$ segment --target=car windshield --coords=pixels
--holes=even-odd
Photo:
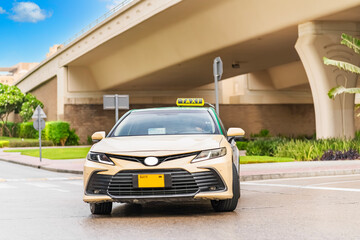
[[[122,136],[130,136],[153,135],[173,135],[196,134],[218,134],[218,130],[213,119],[207,110],[151,110],[147,111],[138,111],[132,112],[122,120],[111,135],[117,137]]]

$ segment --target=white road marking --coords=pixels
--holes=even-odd
[[[65,183],[69,184],[81,186],[83,186],[83,182],[81,181],[68,181]]]
[[[56,185],[51,184],[47,183],[39,182],[30,182],[25,184],[30,185],[42,188],[58,188],[58,186]]]
[[[360,177],[360,174],[351,174],[349,175],[341,175],[323,176],[306,177],[292,178],[288,178],[270,179],[261,180],[247,181],[248,182],[260,182],[277,181],[292,180],[296,181],[297,180],[317,179],[328,178],[342,178],[349,177],[347,178],[354,177]],[[245,182],[240,182],[243,183]]]
[[[13,188],[11,189],[16,188],[15,186],[11,186],[11,185],[5,183],[1,183],[0,185],[0,189],[8,189]]]
[[[30,182],[47,181],[68,181],[77,180],[81,180],[84,178],[80,177],[54,177],[52,178],[29,178],[11,179],[0,179],[0,183],[3,182]]]
[[[48,190],[53,190],[61,192],[71,192],[66,190],[55,188],[51,188]]]
[[[351,180],[347,181],[343,181],[331,182],[323,183],[313,184],[310,186],[318,186],[332,184],[347,183],[349,183],[360,182],[360,180]]]
[[[279,184],[263,183],[247,182],[243,182],[242,185],[246,185],[261,186],[277,187],[292,188],[304,189],[321,190],[339,191],[354,192],[360,192],[360,189],[348,188],[339,188],[323,187],[319,187],[308,185],[310,186],[292,185]]]

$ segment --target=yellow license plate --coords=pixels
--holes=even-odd
[[[165,187],[165,181],[164,174],[139,174],[138,177],[138,187],[141,188],[161,188]]]

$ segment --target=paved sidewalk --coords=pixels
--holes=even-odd
[[[301,162],[270,163],[250,164],[245,164],[241,165],[240,170],[241,181],[246,181],[285,178],[307,177],[337,175],[360,174],[360,160],[345,160],[343,161],[323,161]],[[0,148],[0,160],[29,166],[57,172],[65,172],[69,173],[82,174],[85,159],[57,160],[44,159],[40,164],[39,158],[22,155],[20,153],[8,152],[4,152]]]
[[[86,159],[80,159],[60,160],[53,160],[42,158],[41,164],[38,157],[34,157],[23,155],[19,153],[15,152],[4,152],[0,148],[0,160],[3,161],[19,164],[52,171],[69,173],[82,174],[83,172],[83,166]]]

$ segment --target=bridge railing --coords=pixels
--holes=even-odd
[[[77,39],[90,30],[111,16],[119,10],[127,5],[133,1],[134,0],[124,0],[120,2],[120,3],[110,10],[94,21],[92,22],[77,33],[67,40],[60,45],[61,47],[61,48],[66,46],[68,45]]]

